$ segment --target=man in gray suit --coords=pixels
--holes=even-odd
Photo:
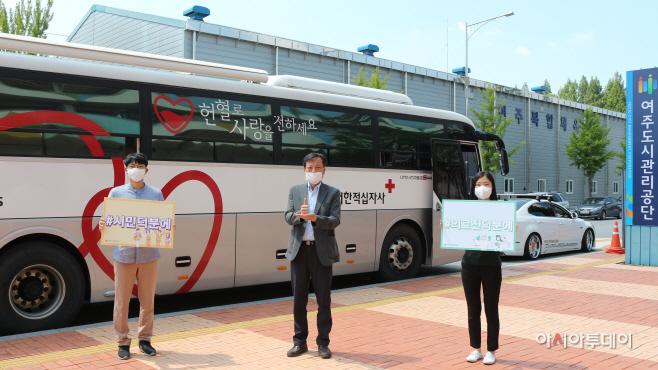
[[[318,336],[316,340],[320,356],[326,359],[331,358],[332,354],[328,347],[332,322],[330,306],[331,302],[330,292],[332,276],[332,264],[339,261],[339,253],[334,230],[340,223],[340,190],[323,183],[322,179],[326,170],[326,156],[321,153],[310,153],[303,160],[304,171],[307,182],[290,188],[285,218],[287,223],[292,226],[286,256],[291,262],[291,276],[294,300],[294,327],[295,333],[293,337],[294,346],[287,352],[287,356],[296,357],[309,350],[306,341],[308,336],[307,307],[310,281],[312,279],[317,301],[319,307],[317,318]]]

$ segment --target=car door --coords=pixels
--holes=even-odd
[[[528,213],[533,216],[533,220],[537,225],[543,245],[546,251],[551,251],[556,249],[559,242],[558,235],[558,223],[552,210],[547,202],[538,202],[528,207]]]
[[[555,215],[554,217],[557,222],[557,233],[559,241],[557,247],[560,248],[571,248],[575,244],[577,244],[580,238],[581,231],[576,221],[571,216],[570,212],[558,205],[550,204],[550,207]]]
[[[621,212],[621,204],[616,199],[611,197],[610,199],[611,203],[611,205],[610,205],[612,209],[611,211],[611,215],[618,217]]]

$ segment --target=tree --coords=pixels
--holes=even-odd
[[[598,107],[602,107],[602,86],[598,78],[594,77],[591,77],[589,82],[587,86],[587,90],[584,99],[584,104],[586,104]]]
[[[569,138],[569,142],[566,146],[566,153],[571,161],[570,166],[574,166],[583,172],[588,181],[588,196],[591,196],[592,186],[592,180],[596,174],[605,166],[607,161],[615,156],[614,152],[606,149],[611,140],[607,138],[611,128],[605,128],[602,124],[599,115],[593,111],[591,107],[581,113],[582,117],[577,118],[580,129],[573,131]]]
[[[530,91],[527,82],[524,82],[523,87],[522,85],[522,90],[525,91]]]
[[[51,10],[53,4],[53,0],[47,0],[47,2],[43,7],[41,0],[35,0],[34,8],[31,0],[20,0],[16,5],[14,9],[10,8],[8,15],[4,3],[0,0],[0,30],[4,33],[42,38],[47,38],[46,32],[53,17],[53,13]]]
[[[480,94],[484,97],[484,101],[479,101],[480,107],[479,113],[474,108],[470,108],[473,114],[479,122],[474,122],[477,129],[483,132],[492,133],[504,138],[508,127],[513,118],[506,118],[500,114],[500,110],[504,103],[504,100],[496,104],[496,86],[491,85]],[[498,153],[493,142],[481,142],[480,145],[483,164],[483,169],[494,173],[500,171],[500,164],[498,160]],[[514,148],[508,151],[508,157],[512,157],[526,143],[523,141]],[[517,163],[510,159],[510,163],[515,164]]]
[[[577,101],[578,97],[578,87],[577,83],[569,78],[563,87],[559,89],[558,94],[560,98],[572,101]]]
[[[368,79],[368,73],[364,71],[364,67],[361,67],[357,76],[352,77],[352,83],[359,86],[363,86],[377,89],[388,90],[387,81],[390,75],[386,75],[382,80],[380,76],[379,67],[376,67],[374,71]]]
[[[622,149],[622,151],[620,152],[615,152],[615,157],[617,157],[620,161],[620,165],[619,163],[616,167],[617,171],[616,172],[617,175],[621,175],[621,171],[627,170],[626,169],[626,135],[624,135],[622,139],[619,143],[619,145]]]
[[[546,95],[552,95],[551,85],[550,84],[546,78],[543,86],[545,86],[547,90],[546,91]]]
[[[587,93],[588,87],[588,83],[587,78],[583,75],[579,83],[578,88],[578,98],[577,102],[582,103],[586,102],[585,101],[585,97]]]
[[[618,72],[615,72],[614,76],[609,80],[604,91],[602,98],[602,107],[613,111],[625,113],[626,111],[626,91],[622,77]]]

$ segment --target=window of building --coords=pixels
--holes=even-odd
[[[234,163],[273,163],[273,137],[276,130],[291,131],[300,127],[276,126],[273,121],[271,105],[259,102],[239,101],[225,98],[220,95],[209,97],[186,96],[166,93],[153,92],[151,96],[153,109],[152,126],[153,133],[152,148],[152,159],[162,160],[199,161]]]
[[[139,92],[135,90],[103,86],[10,77],[0,77],[0,155],[25,156],[82,157],[123,157],[127,153],[136,151],[137,139],[140,133],[140,117]]]
[[[504,192],[507,193],[514,193],[514,178],[505,178],[504,188]]]
[[[537,182],[537,191],[540,192],[545,192],[546,190],[546,179],[538,179]]]
[[[573,180],[566,180],[566,194],[573,194]]]
[[[592,181],[591,192],[593,194],[597,194],[598,181]]]
[[[430,154],[431,150],[430,139],[435,138],[445,138],[445,125],[441,123],[426,122],[380,117],[378,120],[379,144],[381,156],[380,160],[381,166],[387,168],[410,169],[420,169],[429,170],[431,166]]]
[[[613,194],[619,194],[620,190],[620,185],[618,181],[614,181],[613,184]]]

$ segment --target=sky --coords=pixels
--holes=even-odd
[[[542,85],[547,78],[554,93],[570,78],[580,80],[581,76],[598,77],[604,86],[617,70],[625,77],[625,71],[658,66],[658,48],[651,47],[656,30],[649,26],[658,11],[658,0],[630,0],[622,1],[594,0],[513,1],[365,0],[360,1],[336,0],[327,1],[299,0],[242,0],[238,1],[176,0],[54,0],[54,17],[48,31],[51,39],[62,40],[71,33],[92,5],[96,4],[184,20],[183,11],[195,5],[209,7],[211,14],[204,21],[213,23],[353,52],[361,45],[377,44],[381,51],[374,55],[386,59],[447,72],[465,65],[465,21],[470,24],[511,12],[515,16],[499,18],[488,23],[471,35],[468,48],[468,62],[472,78],[512,87],[521,87],[525,82],[531,87]],[[4,0],[6,6],[14,0]]]

